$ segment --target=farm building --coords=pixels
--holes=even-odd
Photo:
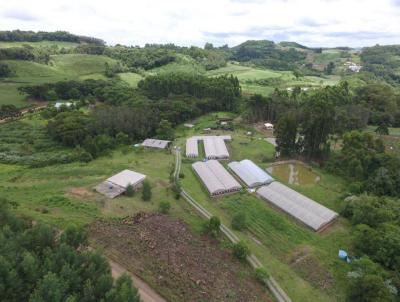
[[[188,138],[186,142],[186,157],[193,158],[197,157],[199,156],[198,149],[198,140],[195,138]]]
[[[201,140],[204,142],[205,157],[208,159],[229,159],[229,153],[226,146],[225,141],[230,141],[232,136],[195,136],[190,138],[186,142],[186,157],[192,157],[190,158],[198,157],[199,153],[198,152],[198,141]]]
[[[228,164],[229,168],[249,187],[252,188],[267,184],[268,184],[274,181],[272,177],[253,162],[246,159],[239,162],[232,162]]]
[[[166,140],[150,139],[146,139],[142,144],[142,146],[151,148],[166,149],[170,143],[170,141]]]
[[[140,173],[129,170],[123,170],[123,171],[109,178],[95,187],[96,191],[110,198],[114,198],[119,195],[125,192],[128,186],[131,185],[134,189],[138,189],[142,184],[146,176]]]
[[[210,160],[205,162],[197,162],[192,165],[194,170],[205,186],[209,192],[211,196],[215,197],[215,196],[237,192],[241,189],[241,186],[236,180],[218,161],[214,160]]]
[[[257,190],[258,195],[269,202],[274,206],[287,213],[315,231],[320,231],[330,224],[338,217],[337,213],[325,207],[301,194],[278,182],[272,182],[272,183]]]

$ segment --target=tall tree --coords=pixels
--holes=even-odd
[[[277,149],[282,156],[290,156],[294,154],[297,150],[296,138],[297,138],[298,123],[296,115],[293,113],[287,113],[280,118],[275,126],[274,133],[276,137]]]

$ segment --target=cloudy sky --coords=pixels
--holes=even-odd
[[[174,43],[180,45],[195,45],[202,46],[207,41],[217,45],[229,44],[233,46],[249,39],[267,39],[277,41],[294,41],[310,46],[348,46],[357,47],[378,44],[400,44],[400,0],[219,0],[50,0],[0,0],[0,30],[20,29],[25,30],[43,30],[47,31],[64,30],[77,34],[92,36],[104,39],[108,44],[142,45],[146,43]]]

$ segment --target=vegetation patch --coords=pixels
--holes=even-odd
[[[206,237],[199,237],[191,232],[185,223],[173,220],[164,215],[158,214],[153,215],[141,214],[134,217],[129,217],[117,222],[97,221],[90,228],[90,236],[97,246],[104,247],[105,253],[131,270],[136,273],[153,286],[170,301],[255,301],[272,301],[267,295],[264,287],[255,282],[255,277],[251,268],[235,259],[229,251],[221,248],[216,241]]]

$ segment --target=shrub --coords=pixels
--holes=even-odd
[[[170,203],[167,201],[161,201],[159,205],[159,212],[163,214],[168,214],[171,207]]]
[[[221,223],[219,218],[215,216],[212,216],[209,220],[209,221],[205,223],[204,230],[205,233],[210,234],[215,237],[219,236]]]
[[[126,192],[125,192],[128,197],[132,197],[134,196],[134,192],[135,192],[133,187],[132,185],[128,185],[126,189]]]
[[[258,267],[260,268],[256,268],[255,272],[255,276],[258,281],[262,284],[265,285],[266,283],[266,281],[269,277],[269,275],[267,271],[262,267]]]
[[[146,179],[143,183],[142,196],[142,200],[147,201],[151,200],[152,196],[151,188],[150,184]]]
[[[245,243],[241,241],[233,245],[233,252],[234,256],[240,260],[240,261],[244,261],[250,253],[249,249]]]
[[[232,228],[236,230],[241,231],[246,228],[246,217],[244,213],[242,212],[237,212],[233,217],[231,222]]]

